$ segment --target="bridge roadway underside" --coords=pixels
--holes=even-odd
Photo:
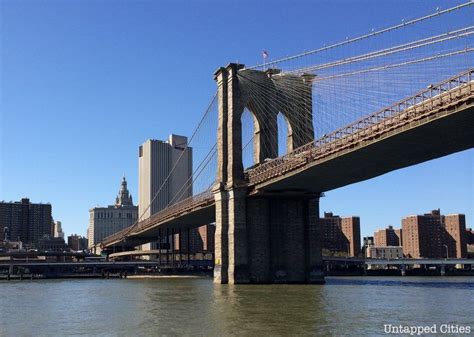
[[[427,118],[416,121],[386,133],[380,138],[368,141],[353,148],[338,152],[321,160],[315,161],[282,176],[271,179],[254,187],[255,193],[269,192],[274,193],[297,191],[323,192],[379,176],[389,172],[437,158],[474,147],[474,100],[472,96],[467,102],[448,111],[442,111]]]
[[[157,240],[160,234],[163,237],[167,235],[167,230],[171,230],[169,232],[170,235],[172,228],[177,234],[180,229],[184,231],[188,229],[196,228],[201,226],[215,222],[215,205],[212,204],[205,207],[200,208],[173,218],[158,225],[137,232],[126,239],[125,242],[119,242],[114,245],[110,245],[107,250],[116,252],[134,250],[134,247]]]

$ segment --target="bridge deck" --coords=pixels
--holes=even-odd
[[[474,116],[473,112],[474,96],[473,69],[459,75],[419,93],[304,146],[284,156],[265,163],[247,172],[247,178],[254,193],[298,190],[318,192],[326,191],[371,178],[401,168],[416,164],[470,148],[474,147]]]

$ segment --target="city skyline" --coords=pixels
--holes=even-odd
[[[310,31],[323,31],[328,22],[308,22],[304,19],[306,4],[300,3],[286,10],[289,22],[298,20],[298,26],[291,26],[291,32],[281,32],[269,15],[256,20],[248,19],[240,32],[231,27],[239,43],[227,44],[225,49],[213,50],[210,57],[205,50],[225,41],[215,33],[225,24],[225,17],[215,21],[199,16],[211,6],[196,7],[192,5],[180,13],[188,22],[164,36],[160,33],[169,27],[169,21],[160,14],[159,8],[146,3],[126,10],[119,6],[111,10],[112,18],[104,11],[105,7],[95,2],[75,12],[75,4],[55,4],[55,11],[33,6],[23,8],[17,5],[4,6],[5,13],[2,58],[4,62],[2,100],[0,198],[9,201],[27,197],[34,202],[50,202],[53,206],[53,218],[62,222],[66,236],[73,233],[86,234],[88,209],[112,202],[116,188],[116,181],[126,174],[133,196],[138,201],[138,146],[149,138],[164,139],[170,132],[190,136],[191,130],[215,89],[212,74],[216,68],[238,58],[250,64],[261,62],[261,49],[268,50],[270,57],[284,56],[283,52],[296,52],[344,39],[349,32],[343,27],[339,27],[316,39]],[[473,209],[473,150],[469,150],[325,193],[326,197],[321,199],[321,213],[328,211],[343,215],[356,215],[361,217],[361,236],[367,236],[376,229],[388,225],[399,226],[403,215],[423,213],[434,208],[441,208],[444,213],[466,213],[467,227],[472,227]],[[404,9],[395,2],[386,2],[383,7],[370,4],[363,10],[360,5],[347,3],[342,13],[356,33],[368,31],[365,18],[376,8],[379,15],[373,23],[378,27],[397,22],[402,18],[425,14],[431,3],[424,1]],[[302,39],[280,48],[281,37],[300,32]],[[206,46],[200,47],[185,34],[197,28]],[[251,36],[251,31],[259,31],[264,35],[249,39],[245,51],[239,48],[242,37]],[[328,17],[337,10],[328,3],[323,3],[320,11]],[[150,25],[146,29],[136,23],[142,19]],[[32,121],[26,127],[18,115]],[[178,120],[171,117],[182,113],[185,118]],[[139,124],[141,118],[149,118],[149,123]],[[182,92],[192,93],[183,101]],[[115,35],[116,31],[124,32],[125,36]],[[156,15],[163,20],[154,22]],[[273,37],[272,29],[279,32]],[[87,28],[84,17],[88,17]]]

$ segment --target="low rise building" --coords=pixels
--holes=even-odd
[[[88,247],[88,242],[87,238],[76,234],[75,234],[68,236],[68,248],[74,251],[82,251],[87,249]]]
[[[66,244],[63,238],[55,237],[54,237],[50,235],[45,235],[44,237],[38,240],[37,245],[37,249],[41,251],[43,251],[62,252],[66,250]]]
[[[367,252],[366,256],[367,258],[380,259],[395,259],[402,258],[404,257],[403,252],[403,247],[399,246],[370,246],[367,248]]]

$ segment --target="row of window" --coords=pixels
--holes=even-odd
[[[95,212],[95,217],[98,218],[102,219],[118,217],[119,218],[126,218],[131,219],[132,217],[132,213],[130,212],[118,212],[118,216],[114,216],[114,212],[97,212],[96,214]]]

